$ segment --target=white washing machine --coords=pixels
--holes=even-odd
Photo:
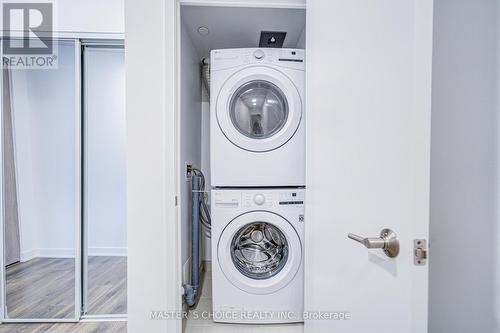
[[[304,84],[305,76],[304,51],[296,49],[253,49],[235,49],[213,50],[211,54],[211,143],[211,186],[216,187],[234,187],[305,186]]]
[[[263,323],[301,322],[303,313],[303,285],[304,189],[220,189],[212,191],[212,247],[213,319],[218,322]]]

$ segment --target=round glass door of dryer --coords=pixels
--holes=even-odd
[[[291,79],[281,72],[270,67],[256,66],[243,69],[230,76],[222,86],[216,100],[216,115],[219,126],[225,137],[233,144],[242,149],[254,152],[267,152],[277,149],[288,142],[294,135],[298,128],[302,119],[302,102],[299,92]]]
[[[277,227],[265,222],[254,222],[241,227],[234,237],[231,246],[231,255],[233,263],[240,272],[246,276],[253,279],[266,279],[274,276],[279,273],[285,264],[288,258],[288,243],[285,236]]]
[[[238,216],[229,223],[221,233],[217,246],[217,262],[226,278],[237,288],[252,294],[269,294],[277,291],[289,284],[300,269],[302,260],[302,243],[294,227],[280,215],[267,211],[252,211]]]
[[[255,80],[247,83],[238,88],[231,98],[229,109],[231,121],[241,134],[253,139],[264,139],[272,136],[281,130],[286,123],[288,116],[288,105],[285,94],[275,85],[267,81],[261,80]]]

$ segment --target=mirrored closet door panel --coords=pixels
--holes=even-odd
[[[79,101],[79,48],[74,41],[55,41],[54,45],[57,49],[57,68],[44,69],[2,68],[2,192],[4,249],[3,264],[5,318],[10,319],[75,320],[79,312],[79,268],[79,263],[80,197],[80,130]],[[14,41],[3,40],[3,44]]]
[[[127,258],[126,193],[125,77],[124,49],[120,46],[88,45],[83,48],[83,114],[84,118],[83,133],[84,171],[83,175],[84,211],[84,273],[83,306],[84,314],[89,316],[122,315],[127,313],[126,291]]]

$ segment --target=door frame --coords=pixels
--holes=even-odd
[[[182,299],[180,253],[180,218],[178,201],[179,185],[177,159],[178,150],[177,107],[178,53],[179,9],[177,1],[152,0],[147,5],[133,0],[125,0],[126,45],[125,52],[126,74],[127,158],[128,281],[128,332],[182,332]],[[151,265],[151,260],[155,261],[156,265]]]

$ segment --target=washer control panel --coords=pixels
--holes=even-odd
[[[253,200],[255,204],[260,206],[261,205],[265,204],[266,200],[266,198],[264,194],[259,193],[259,194],[254,195]]]
[[[302,191],[291,191],[287,192],[281,192],[280,194],[279,201],[279,205],[304,205],[304,192]]]
[[[240,207],[241,199],[241,193],[230,191],[214,191],[216,192],[212,192],[214,197],[213,196],[215,206],[221,208],[238,208]]]
[[[273,191],[251,192],[247,192],[243,193],[243,206],[248,208],[252,207],[257,208],[269,208],[279,206],[288,206],[292,205],[299,206],[304,206],[304,191],[290,190],[284,191],[280,191]]]
[[[252,192],[244,192],[243,194],[243,198],[244,206],[249,208],[252,207],[269,208],[273,206],[273,193],[263,190],[262,192],[258,191]]]
[[[298,206],[304,206],[304,189],[295,189],[284,190],[262,189],[263,190],[243,191],[237,191],[227,190],[215,191],[213,195],[214,203],[216,207],[225,208],[231,208],[236,209],[240,208],[251,209],[269,209],[275,207]]]

